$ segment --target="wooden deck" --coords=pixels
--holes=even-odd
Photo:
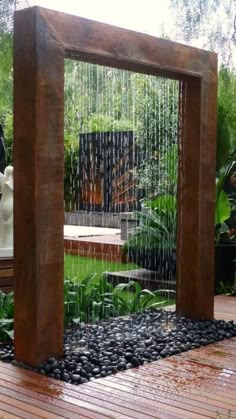
[[[101,419],[114,418],[118,419],[189,418],[196,419],[205,418],[236,418],[236,337],[227,340],[152,363],[144,366],[78,386],[74,386],[58,381],[0,362],[0,418],[36,418]],[[217,297],[215,306],[216,312],[215,317],[227,320],[231,319],[236,320],[236,299],[232,297]]]

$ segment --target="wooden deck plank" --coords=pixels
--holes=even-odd
[[[22,415],[24,415],[24,412],[21,413],[21,415],[20,417],[20,412],[18,409],[14,409],[14,407],[8,404],[4,403],[0,401],[0,418],[3,419],[16,419],[23,418],[27,419],[27,417]],[[29,416],[29,419],[32,419],[32,416]],[[12,413],[8,413],[10,409]]]
[[[157,391],[151,392],[151,385],[148,392],[145,387],[141,389],[135,389],[135,391],[128,391],[126,386],[124,386],[121,379],[120,382],[116,387],[113,385],[108,387],[106,382],[94,383],[93,387],[94,389],[95,385],[97,390],[100,386],[100,391],[106,394],[112,394],[119,395],[122,399],[132,401],[136,403],[140,406],[140,404],[145,408],[151,404],[155,408],[158,402],[160,402],[173,408],[173,406],[181,409],[182,417],[189,417],[189,412],[192,412],[193,417],[200,416],[204,415],[207,411],[209,417],[215,418],[215,407],[218,407],[223,412],[227,415],[227,410],[222,402],[215,404],[206,403],[205,400],[201,400],[195,397],[196,398],[185,397],[181,395],[174,394],[174,401],[173,398],[173,391],[167,388]],[[234,405],[230,405],[232,409],[236,407]]]
[[[173,380],[171,375],[170,378],[170,384],[160,378],[159,380],[148,379],[148,375],[141,380],[137,375],[130,376],[126,375],[123,380],[121,377],[115,377],[102,379],[97,383],[116,388],[118,384],[126,387],[126,391],[132,392],[134,387],[137,387],[137,391],[141,387],[146,392],[151,394],[157,394],[163,392],[168,395],[170,392],[170,397],[172,397],[174,393],[177,398],[180,396],[183,398],[188,397],[190,404],[192,399],[195,399],[201,401],[206,400],[206,389],[204,385],[204,392],[199,384],[194,385],[185,382],[184,384],[180,382],[175,385],[172,385]],[[208,404],[215,403],[216,399],[219,404],[224,403],[232,404],[232,406],[236,406],[236,401],[234,397],[230,394],[221,393],[219,388],[219,391],[216,395],[208,390],[207,401]]]
[[[36,401],[32,400],[30,401],[35,404],[38,398],[52,404],[54,406],[63,406],[64,409],[73,410],[77,414],[81,414],[80,408],[82,407],[86,408],[88,399],[90,403],[89,410],[84,412],[90,419],[109,418],[116,418],[121,414],[122,409],[116,409],[116,407],[105,401],[102,396],[94,391],[92,391],[93,398],[91,395],[91,391],[85,391],[85,394],[79,392],[78,387],[39,375],[32,372],[23,370],[17,367],[13,367],[8,364],[0,364],[0,378],[4,377],[6,381],[0,381],[7,387],[12,388],[14,382],[21,386],[19,391],[23,393],[25,388],[28,394],[30,391],[31,398],[35,390],[37,397]],[[123,409],[126,417],[129,418],[127,411],[127,409]],[[7,373],[1,374],[1,373],[4,368]],[[72,413],[68,413],[70,414],[65,416],[71,418]],[[110,412],[106,407],[114,409]],[[9,379],[9,384],[6,383]],[[21,379],[23,375],[24,380]],[[76,408],[73,409],[74,405]]]
[[[81,386],[78,388],[74,386],[68,385],[63,388],[62,383],[54,380],[50,383],[50,396],[48,396],[48,401],[54,404],[57,402],[56,399],[60,393],[62,393],[61,389],[63,389],[63,394],[66,398],[66,400],[72,404],[80,405],[84,401],[85,403],[88,399],[91,404],[95,404],[95,409],[98,413],[100,408],[105,408],[110,409],[113,413],[112,417],[116,417],[121,413],[122,413],[129,417],[129,407],[124,406],[126,405],[125,401],[126,400],[122,401],[117,398],[113,397],[112,403],[102,394],[94,389],[92,391],[85,386]],[[145,410],[145,412],[141,412],[137,411],[135,417],[142,419],[150,417],[155,417],[155,412],[153,412],[151,408]],[[29,388],[30,385],[35,386],[38,393],[44,393],[48,391],[44,387],[38,386],[32,383],[33,379],[31,381],[27,386],[24,382],[23,386]],[[12,386],[11,382],[7,387],[9,390]],[[37,380],[37,376],[34,372],[31,376],[35,375],[35,380]],[[37,400],[33,401],[35,406]],[[21,397],[23,398],[26,396],[22,395]],[[72,416],[64,416],[69,418]],[[150,409],[150,415],[148,415],[149,411]],[[96,413],[95,418],[98,417]],[[13,377],[11,377],[11,378],[13,382]],[[51,401],[49,398],[51,396]],[[55,397],[52,395],[55,394]],[[120,407],[121,402],[122,406]],[[105,411],[102,412],[106,413]],[[0,391],[1,394],[1,388]]]
[[[0,418],[8,419],[23,418],[39,418],[52,419],[56,418],[79,419],[173,419],[228,418],[236,418],[236,338],[232,338],[220,342],[147,364],[139,367],[78,386],[58,381],[12,365],[0,362]],[[236,298],[216,297],[216,317],[236,319]]]
[[[76,419],[78,416],[78,412],[74,414],[71,408],[69,403],[68,405],[68,410],[65,409],[66,406],[60,408],[61,403],[57,404],[54,400],[50,400],[46,397],[40,394],[40,392],[34,392],[27,388],[27,386],[22,387],[21,381],[11,377],[10,381],[8,382],[2,379],[3,374],[0,374],[1,383],[1,387],[4,387],[4,389],[15,390],[18,394],[18,398],[23,398],[27,395],[30,399],[29,401],[32,406],[39,406],[45,408],[44,415],[39,417],[43,417],[54,418],[61,417],[71,419]],[[92,416],[84,416],[80,414],[80,419],[87,419]],[[1,394],[1,388],[0,391]]]
[[[41,384],[39,381],[38,376],[34,377],[36,374],[26,371],[31,378],[27,385],[24,379],[24,387],[32,388],[35,382],[37,386],[36,388],[38,392],[45,392],[45,384],[44,386],[45,377],[41,377]],[[54,391],[58,390],[58,387],[63,387],[66,392],[67,396],[71,396],[75,394],[71,389],[74,391],[75,387],[68,384],[63,383],[59,381],[54,386],[55,380],[50,383],[50,395]],[[91,393],[92,392],[87,390],[86,386],[80,386],[79,389],[76,386],[76,397],[80,393],[80,398],[86,395],[88,398]],[[9,379],[15,382],[16,380],[15,376],[16,376],[15,368],[11,367],[9,364],[5,364],[7,369],[11,370],[11,374]],[[93,392],[93,397],[105,400],[108,397],[104,397],[101,393],[100,395],[101,391],[96,393],[94,385]],[[147,405],[143,412],[147,418],[148,411],[152,417],[156,417],[156,412],[150,411],[150,413]],[[117,404],[118,406],[122,403],[125,404],[125,399],[120,400],[114,397],[112,400],[114,405]],[[154,407],[164,409],[164,406],[160,403],[164,403],[162,398],[158,407],[157,405]],[[142,411],[142,410],[138,404],[134,410],[138,409]],[[39,384],[43,386],[39,389]],[[137,412],[135,417],[139,417]],[[182,418],[183,416],[182,412],[179,412],[181,414]],[[17,369],[20,370],[20,375],[21,373],[22,369]],[[2,378],[1,372],[0,374],[0,378]],[[113,406],[113,409],[117,408]],[[176,408],[176,414],[178,411]],[[67,387],[67,392],[65,389]],[[133,402],[133,396],[132,399]],[[81,394],[82,391],[82,396]]]
[[[235,297],[221,296],[216,296],[215,299],[215,318],[217,319],[221,319],[228,320],[226,321],[232,320],[236,322],[236,299]]]
[[[64,418],[75,419],[79,416],[82,419],[101,419],[112,418],[103,409],[100,414],[97,408],[95,414],[90,405],[90,410],[86,409],[86,403],[80,403],[85,406],[79,406],[76,398],[69,397],[63,387],[64,383],[53,380],[49,381],[43,376],[23,370],[23,373],[18,374],[11,370],[10,374],[5,372],[7,369],[2,373],[3,369],[1,364],[0,367],[0,374],[1,384],[0,388],[2,387],[15,390],[16,392],[20,393],[21,397],[28,396],[30,397],[30,403],[35,406],[39,406],[59,415]],[[75,396],[78,394],[74,391]],[[74,394],[71,390],[70,394]],[[4,365],[8,366],[10,365],[6,364]],[[21,368],[15,368],[19,370]],[[72,385],[72,391],[74,388]]]
[[[216,382],[211,379],[203,381],[198,378],[197,380],[193,378],[190,380],[185,377],[178,380],[177,376],[174,376],[167,371],[165,375],[159,376],[157,379],[154,375],[143,374],[143,370],[141,377],[129,374],[130,376],[126,375],[125,380],[125,384],[129,385],[148,386],[158,391],[158,389],[163,389],[172,393],[179,394],[186,394],[191,395],[198,394],[204,397],[206,393],[207,389],[212,392],[212,388],[214,391],[214,395],[218,390],[219,396],[217,396],[217,400],[224,400],[226,394],[226,399],[232,399],[231,401],[234,405],[235,395],[235,391],[228,384],[228,386],[223,382],[219,382],[216,386]]]
[[[12,406],[17,409],[21,412],[20,415],[25,418],[30,417],[40,418],[44,417],[45,419],[49,419],[49,417],[46,412],[41,410],[36,407],[31,405],[27,399],[23,401],[19,399],[19,398],[16,393],[13,393],[12,391],[1,386],[0,389],[0,397],[2,402],[7,404],[10,406]],[[52,419],[55,419],[55,415],[52,415]]]
[[[156,386],[160,385],[164,386],[166,382],[171,381],[171,386],[174,392],[179,390],[182,391],[186,391],[193,388],[209,388],[213,387],[215,389],[224,392],[227,388],[227,392],[231,393],[232,392],[235,397],[235,386],[233,386],[231,381],[226,378],[221,376],[221,371],[216,371],[215,375],[207,375],[209,370],[203,375],[197,374],[191,374],[191,372],[187,372],[183,373],[180,368],[177,373],[173,373],[173,370],[170,369],[162,370],[162,365],[160,362],[159,369],[161,373],[154,371],[150,371],[150,372],[142,370],[141,377],[136,377],[142,380],[142,382],[146,380]],[[124,379],[129,382],[129,378],[137,378],[131,373],[129,377],[128,373]],[[199,365],[199,370],[202,369],[202,365]]]
[[[198,391],[194,388],[189,388],[187,387],[184,392],[185,397],[188,397],[190,402],[194,398],[197,400],[203,401],[215,406],[222,404],[223,402],[223,409],[225,406],[225,404],[235,406],[235,394],[227,397],[219,392],[218,394],[212,394],[209,390],[204,392]],[[149,392],[151,396],[159,393],[164,391],[166,396],[169,392],[172,398],[174,394],[178,396],[183,394],[183,389],[180,385],[180,388],[175,388],[171,389],[169,385],[165,384],[160,380],[159,382],[155,382],[155,386],[153,381],[143,380],[142,382],[142,386],[144,390],[147,394],[147,398],[149,398]],[[120,378],[113,377],[113,380],[106,381],[105,385],[117,388],[117,386],[121,386],[125,387],[125,391],[132,393],[134,387],[140,387],[139,384],[141,384],[136,377],[132,380],[130,376],[128,381],[126,376],[124,381],[123,379],[122,383]],[[103,380],[102,382],[98,384],[103,384]]]

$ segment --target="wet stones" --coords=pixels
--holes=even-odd
[[[18,362],[14,359],[14,345],[0,345],[0,360],[32,370],[56,379],[78,385],[122,371],[177,354],[227,338],[236,336],[236,325],[232,322],[212,320],[202,321],[191,321],[182,317],[178,320],[175,313],[163,310],[149,311],[139,314],[135,314],[125,318],[117,318],[91,325],[78,324],[73,328],[64,331],[64,355],[62,359],[58,360],[52,357],[35,369]]]

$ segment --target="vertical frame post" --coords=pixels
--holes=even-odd
[[[64,87],[64,52],[62,47],[49,31],[41,17],[34,9],[29,9],[23,13],[15,13],[14,40],[14,199],[14,268],[16,273],[15,290],[15,354],[17,359],[32,365],[37,365],[47,356],[60,356],[63,352],[63,290],[64,258],[63,235],[64,214],[63,199],[64,142],[63,137]]]
[[[216,106],[217,90],[216,77],[212,86],[207,79],[191,77],[182,83],[180,116],[181,120],[180,147],[179,159],[180,163],[178,179],[179,183],[178,194],[178,209],[177,213],[178,223],[177,256],[177,287],[176,310],[178,314],[192,319],[213,318],[214,314],[214,212],[215,198],[214,191],[215,179],[216,131]],[[217,74],[217,64],[215,60],[215,70],[212,76]]]

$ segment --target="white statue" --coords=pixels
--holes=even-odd
[[[0,249],[13,249],[13,167],[8,165],[5,169],[4,174],[0,173],[0,191],[2,195],[0,202]]]

